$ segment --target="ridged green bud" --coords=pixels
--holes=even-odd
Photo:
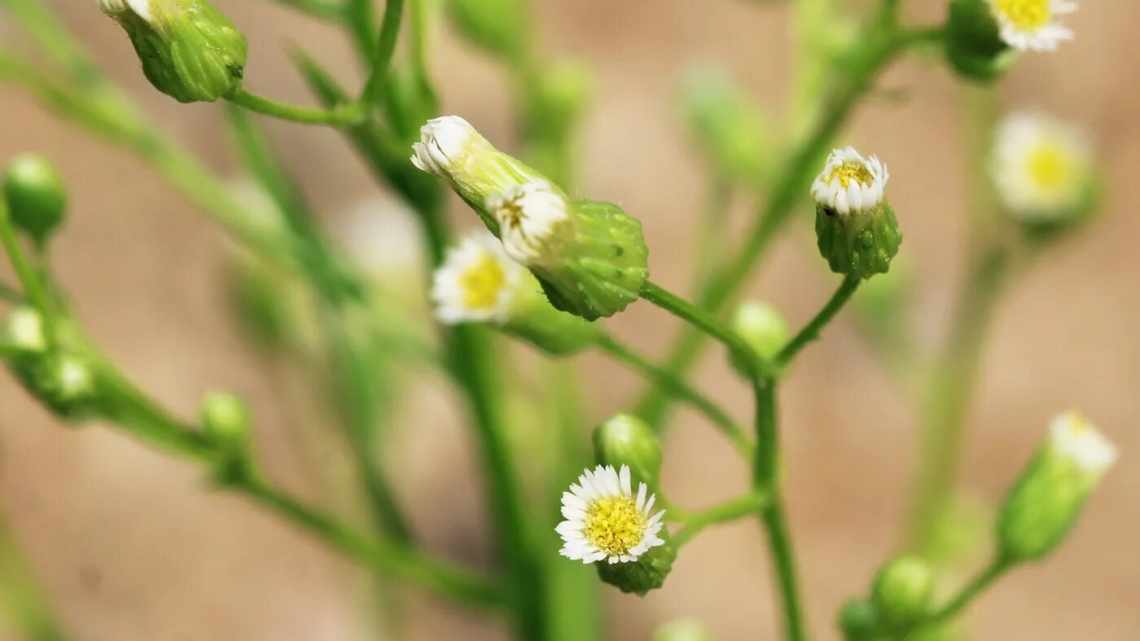
[[[902,238],[894,212],[885,199],[885,188],[890,176],[887,169],[876,157],[864,158],[851,147],[832,152],[823,171],[812,185],[812,194],[817,204],[816,229],[818,246],[833,272],[866,279],[876,274],[886,273],[901,244]]]
[[[643,482],[656,491],[660,484],[660,472],[662,464],[662,450],[658,437],[646,423],[638,417],[627,414],[619,414],[607,420],[594,431],[593,438],[594,450],[597,463],[618,468],[625,464],[632,471],[634,480]]]
[[[713,637],[705,625],[697,619],[688,618],[671,621],[658,627],[653,636],[651,641],[712,641]]]
[[[786,321],[776,308],[766,303],[758,301],[746,301],[738,307],[733,317],[733,329],[752,349],[760,358],[769,359],[775,357],[790,339],[790,329]],[[740,362],[740,355],[732,353],[733,366],[744,372],[752,371],[750,365]]]
[[[467,238],[448,252],[444,262],[434,275],[431,295],[439,320],[444,323],[489,322],[506,332],[524,340],[553,355],[572,354],[594,344],[600,336],[600,328],[578,317],[555,309],[547,300],[537,279],[524,267],[508,256],[499,240],[483,231]]]
[[[1001,76],[1016,60],[1018,52],[1006,44],[1001,37],[1000,28],[987,0],[950,0],[945,42],[947,59],[955,71],[964,78],[980,82],[990,82]]]
[[[203,400],[200,411],[200,419],[204,434],[213,442],[225,449],[233,451],[243,450],[247,445],[250,435],[250,419],[247,407],[241,399],[232,394],[216,392],[210,394]]]
[[[840,610],[838,618],[838,626],[843,633],[845,641],[868,641],[874,638],[881,627],[879,615],[873,602],[864,598],[850,598]]]
[[[667,531],[662,530],[659,535],[666,543],[651,549],[635,561],[623,563],[612,563],[603,562],[594,564],[602,581],[615,587],[623,592],[636,594],[643,596],[652,590],[662,588],[676,558],[676,550],[668,541]]]
[[[459,32],[473,44],[491,53],[507,59],[514,59],[525,51],[529,29],[526,3],[521,0],[447,0],[448,14]]]
[[[1001,511],[997,531],[1001,552],[1007,560],[1016,562],[1039,559],[1051,552],[1065,537],[1077,520],[1088,497],[1117,458],[1116,448],[1085,418],[1076,412],[1068,412],[1053,419],[1046,443],[1040,448],[1007,497]]]
[[[24,155],[13,160],[8,167],[4,180],[4,193],[13,223],[32,238],[40,246],[44,245],[63,220],[67,202],[67,195],[61,179],[52,164],[44,158],[34,155]]]
[[[880,570],[873,585],[873,601],[875,610],[890,626],[902,626],[920,619],[928,613],[933,595],[934,587],[934,572],[928,563],[919,557],[911,556],[904,556],[891,561]]]
[[[211,102],[229,95],[241,86],[247,57],[247,44],[244,36],[229,19],[205,0],[98,0],[103,12],[115,19],[128,34],[143,66],[144,74],[155,88],[181,102]]]
[[[765,116],[740,87],[723,71],[715,69],[695,69],[687,75],[682,88],[682,108],[693,139],[720,174],[749,183],[759,180],[766,168],[770,142],[765,127]]]

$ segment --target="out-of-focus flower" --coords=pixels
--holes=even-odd
[[[704,624],[699,620],[691,618],[685,618],[668,622],[658,627],[653,636],[651,641],[712,641],[712,635]]]
[[[1060,42],[1072,39],[1073,32],[1058,21],[1058,16],[1076,12],[1077,2],[1070,0],[988,0],[989,5],[1000,27],[1001,38],[1011,47],[1020,50],[1045,51],[1055,50]]]
[[[655,498],[645,483],[639,483],[636,494],[633,490],[630,468],[624,465],[618,470],[611,466],[599,466],[592,470],[586,470],[562,497],[562,515],[566,519],[555,528],[565,543],[560,553],[567,558],[589,564],[599,562],[614,564],[635,562],[651,549],[666,543],[659,535],[663,527],[664,510],[653,513]]]
[[[819,249],[834,272],[864,278],[888,271],[892,260],[897,253],[902,239],[894,213],[885,198],[885,189],[890,176],[886,166],[875,156],[865,158],[852,147],[832,151],[823,170],[813,183],[811,193],[817,204],[816,230]]]
[[[1055,224],[1075,221],[1090,211],[1094,200],[1095,184],[1092,146],[1083,132],[1065,123],[1037,113],[1023,112],[1008,116],[998,127],[991,163],[991,174],[1002,203],[1018,220],[1031,224]]]

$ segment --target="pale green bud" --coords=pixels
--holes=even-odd
[[[682,85],[682,107],[693,139],[722,175],[746,182],[755,182],[761,177],[766,167],[770,141],[766,132],[764,115],[739,86],[720,70],[697,69],[690,72]]]
[[[1048,554],[1062,541],[1075,523],[1088,497],[1117,458],[1116,448],[1085,418],[1077,412],[1069,412],[1056,417],[1051,424],[1049,436],[1006,498],[998,523],[998,539],[1004,557],[1011,561],[1025,561],[1038,559]]]
[[[632,471],[634,482],[643,482],[656,491],[660,484],[660,472],[662,464],[662,450],[658,437],[646,423],[638,417],[627,414],[619,414],[607,420],[594,431],[593,440],[595,455],[597,463],[618,468],[625,464]]]
[[[929,564],[921,558],[913,556],[904,556],[891,561],[880,570],[874,583],[872,592],[875,611],[891,626],[902,626],[922,618],[929,610],[934,589],[934,573]]]
[[[873,602],[864,598],[850,598],[840,610],[838,618],[838,625],[847,641],[868,641],[874,638],[881,626],[878,612]]]
[[[115,19],[128,34],[141,61],[145,75],[155,88],[181,102],[214,101],[228,96],[241,86],[247,57],[247,44],[244,36],[229,19],[205,0],[98,0],[103,12]]]
[[[29,392],[49,409],[62,418],[70,420],[82,419],[98,411],[98,404],[101,398],[97,373],[90,360],[77,354],[62,352],[43,352],[35,354],[30,354],[25,358],[12,361],[11,367],[17,378]]]
[[[667,542],[663,545],[653,547],[634,561],[622,563],[599,562],[594,564],[602,581],[613,586],[626,593],[633,593],[643,596],[652,590],[662,587],[676,559],[676,549],[668,542],[669,536],[663,528],[658,536]]]
[[[63,221],[67,200],[67,195],[61,179],[52,164],[42,157],[34,155],[24,155],[12,160],[4,179],[4,193],[13,223],[32,238],[38,244],[42,246]]]
[[[525,51],[529,29],[526,3],[522,0],[447,0],[448,15],[460,33],[475,45],[493,54],[509,59],[514,59]]]
[[[200,418],[204,433],[211,441],[228,450],[243,450],[247,443],[250,435],[250,419],[248,410],[244,402],[234,394],[214,392],[210,394],[203,400],[200,411]]]
[[[1000,27],[987,0],[950,0],[945,42],[947,59],[958,74],[967,79],[980,82],[990,82],[1001,76],[1017,58],[1017,51],[1006,44],[1001,37]]]
[[[713,637],[705,625],[697,619],[688,618],[671,621],[658,627],[653,636],[653,641],[712,641]]]
[[[30,307],[23,306],[13,309],[9,314],[6,327],[7,343],[23,352],[32,353],[39,353],[45,351],[47,347],[47,340],[42,317],[38,311]]]
[[[902,237],[894,212],[885,199],[885,189],[890,176],[886,168],[875,156],[864,158],[851,147],[832,152],[823,171],[812,185],[812,194],[817,204],[816,229],[819,250],[834,272],[866,279],[876,274],[887,272],[901,245]]]
[[[790,329],[786,321],[776,308],[766,303],[757,301],[747,301],[738,307],[733,317],[733,329],[752,349],[754,353],[764,359],[773,359],[787,343],[790,337]],[[733,365],[744,372],[752,369],[748,364],[739,362],[740,355],[733,353]]]

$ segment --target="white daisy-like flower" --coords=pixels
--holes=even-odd
[[[443,116],[428,121],[421,129],[421,140],[413,145],[412,163],[420,170],[441,177],[448,177],[452,171],[453,164],[457,161],[472,140],[479,136],[475,128],[464,119],[458,116]]]
[[[622,465],[619,471],[612,466],[598,466],[592,470],[587,469],[561,498],[563,521],[555,529],[565,542],[560,552],[566,558],[589,564],[607,560],[610,564],[633,562],[651,549],[666,543],[659,535],[663,526],[664,510],[653,513],[655,498],[644,482],[639,484],[635,495],[633,491],[629,466]]]
[[[1057,21],[1057,16],[1075,12],[1078,7],[1077,2],[1072,0],[988,0],[991,10],[1000,26],[1001,39],[1016,50],[1051,51],[1056,49],[1060,42],[1072,39],[1074,32]]]
[[[113,17],[117,17],[122,15],[129,11],[132,12],[147,22],[151,22],[152,18],[151,7],[151,0],[98,0],[99,7],[106,14]]]
[[[882,201],[889,178],[889,172],[884,164],[875,156],[864,158],[852,146],[836,150],[829,155],[824,169],[814,182],[811,189],[812,195],[816,202],[843,215],[873,208]]]
[[[512,258],[527,264],[540,262],[550,238],[559,224],[569,218],[569,203],[558,189],[546,181],[534,180],[511,188],[503,193],[489,198],[486,206],[498,223],[503,244]]]
[[[1050,426],[1049,445],[1053,452],[1074,462],[1082,471],[1095,476],[1103,475],[1115,462],[1118,456],[1116,448],[1088,419],[1078,412],[1070,411],[1055,417]]]
[[[1081,205],[1086,196],[1093,162],[1092,146],[1083,132],[1067,124],[1037,113],[1023,112],[1008,116],[1000,125],[997,131],[991,166],[991,173],[1001,200],[1010,211],[1024,218],[1047,219],[1062,216]]]
[[[527,270],[505,254],[500,242],[488,233],[482,231],[470,235],[449,251],[444,262],[435,272],[431,297],[439,320],[444,323],[455,324],[466,322],[505,322],[508,318],[513,300]]]
[[[335,223],[332,232],[344,247],[349,257],[367,273],[376,277],[393,276],[408,279],[418,284],[423,279],[414,277],[422,272],[424,261],[420,231],[414,214],[407,205],[393,197],[386,195],[358,202],[348,209]]]

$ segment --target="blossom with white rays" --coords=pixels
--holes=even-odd
[[[1084,472],[1098,477],[1105,473],[1115,462],[1118,455],[1115,446],[1079,412],[1072,411],[1056,416],[1050,425],[1049,446],[1053,453],[1071,461]]]
[[[434,274],[431,296],[439,321],[449,324],[490,321],[502,323],[508,319],[517,288],[526,275],[526,269],[508,256],[497,239],[485,232],[478,232],[469,236],[449,251],[443,263]]]
[[[132,12],[145,21],[150,22],[152,18],[151,7],[151,0],[99,0],[99,6],[102,11],[109,16],[116,17],[124,15],[128,11]]]
[[[991,174],[1002,202],[1013,213],[1024,219],[1051,219],[1064,216],[1082,205],[1087,196],[1093,164],[1092,146],[1083,132],[1067,124],[1040,114],[1025,112],[1008,116],[998,127],[991,164]]]
[[[441,177],[448,177],[452,171],[453,163],[457,162],[470,142],[481,136],[465,119],[458,116],[443,116],[428,121],[421,129],[421,141],[413,144],[413,154],[410,159],[413,165],[422,171]]]
[[[489,198],[486,205],[488,210],[498,223],[500,236],[507,251],[514,259],[527,264],[541,262],[549,241],[558,225],[569,218],[568,203],[566,197],[548,181],[535,180],[510,188],[505,192]]]
[[[1077,2],[1072,0],[988,0],[992,12],[1000,27],[1000,33],[1002,40],[1011,47],[1019,50],[1046,51],[1055,50],[1060,42],[1072,39],[1074,32],[1057,21],[1057,16],[1075,12],[1078,7]]]
[[[639,483],[636,494],[632,490],[630,467],[624,465],[618,470],[611,466],[598,466],[592,470],[587,469],[561,498],[562,514],[565,519],[555,529],[565,543],[560,552],[566,558],[588,564],[604,561],[612,564],[634,562],[651,549],[666,543],[659,535],[663,526],[664,510],[653,513],[655,498],[645,483]]]
[[[829,155],[824,169],[814,182],[811,189],[812,196],[818,204],[828,208],[842,215],[871,209],[879,204],[883,199],[886,186],[890,176],[886,166],[875,156],[864,158],[852,146],[836,150]]]

